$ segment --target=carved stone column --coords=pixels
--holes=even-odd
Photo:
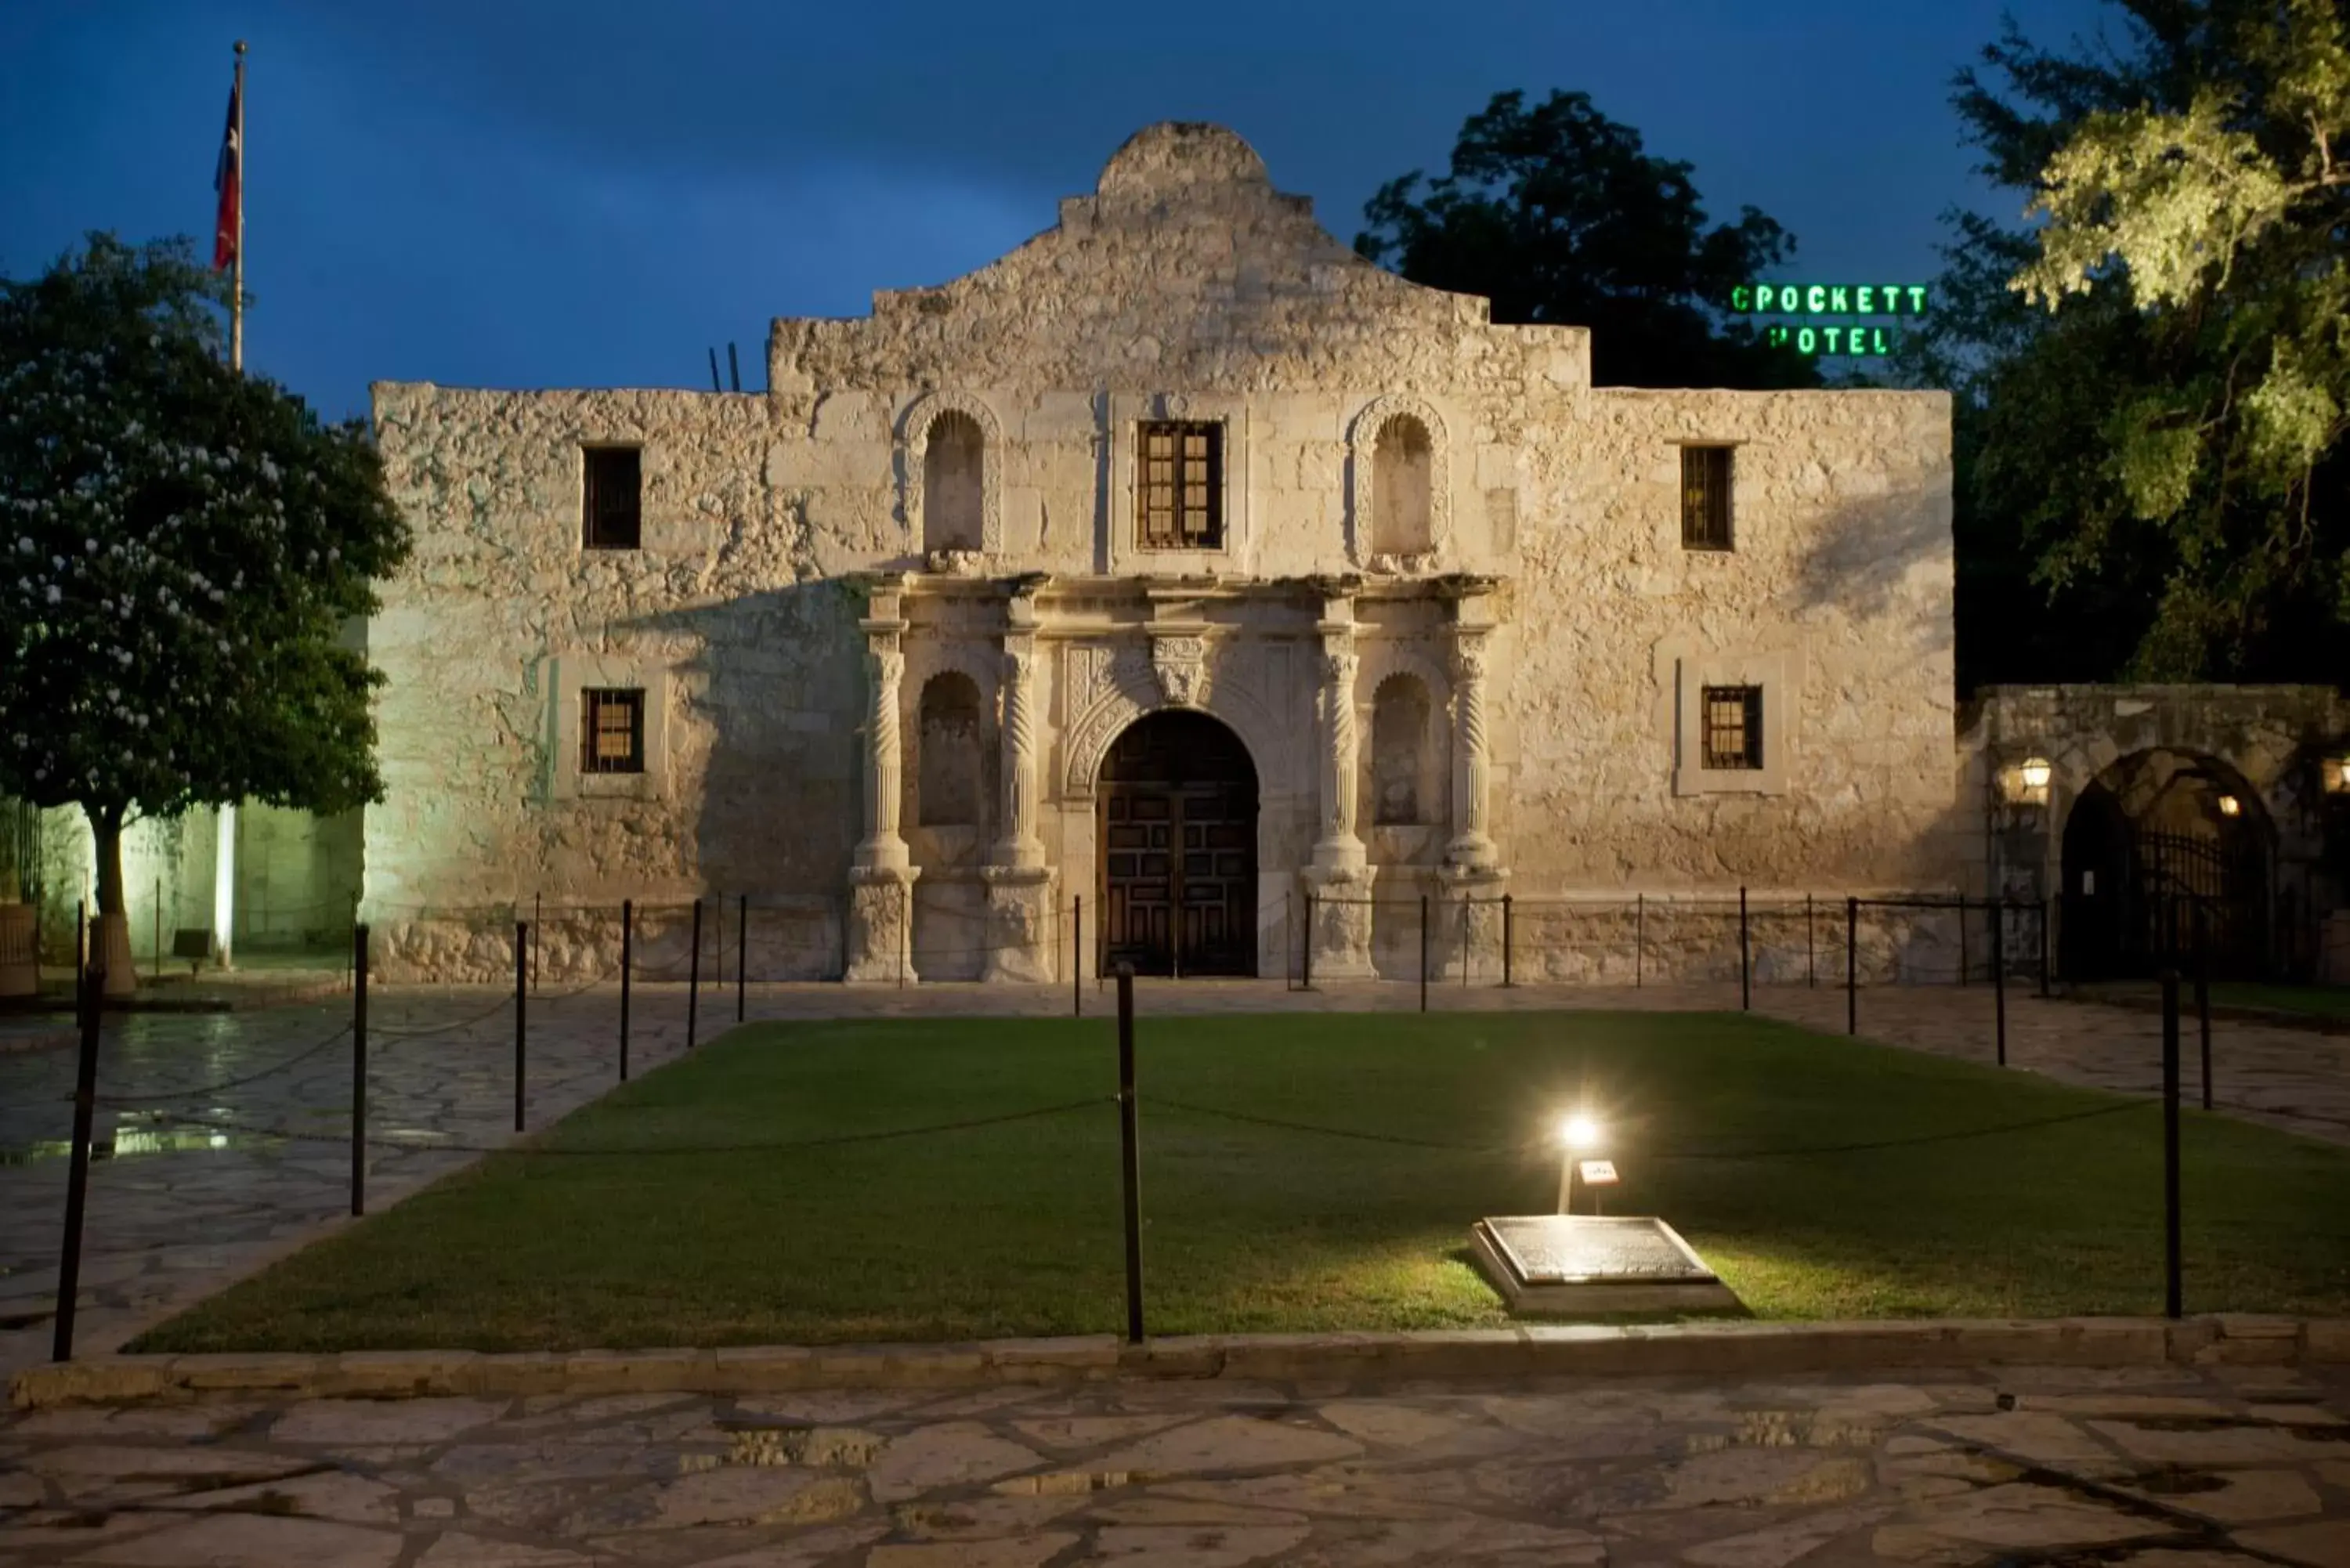
[[[1370,879],[1365,847],[1357,829],[1358,745],[1355,710],[1355,684],[1357,667],[1350,599],[1327,598],[1316,630],[1321,639],[1320,680],[1316,694],[1320,830],[1305,876],[1315,899],[1315,918],[1309,933],[1315,975],[1335,979],[1371,976]]]
[[[868,639],[868,704],[866,725],[864,836],[857,847],[849,877],[845,980],[861,982],[913,981],[916,978],[911,959],[911,888],[918,875],[899,831],[902,778],[899,706],[905,660],[899,639],[908,624],[896,616],[897,593],[875,592],[872,615],[858,623]]]
[[[1453,683],[1453,830],[1439,876],[1445,917],[1435,923],[1447,972],[1498,981],[1502,965],[1503,918],[1499,901],[1508,882],[1491,828],[1490,808],[1492,761],[1487,711],[1491,627],[1483,621],[1480,600],[1467,597],[1458,602],[1450,670]]]
[[[1035,717],[1036,658],[1033,635],[1010,633],[1005,637],[1000,681],[1002,697],[999,833],[990,858],[997,865],[1032,867],[1043,864],[1043,846],[1036,835],[1036,777],[1038,765]]]
[[[1451,659],[1456,727],[1454,752],[1453,836],[1447,847],[1447,864],[1465,868],[1482,869],[1494,866],[1498,856],[1489,830],[1490,755],[1485,707],[1488,632],[1482,628],[1461,627],[1457,633]]]
[[[1016,592],[1010,604],[1001,669],[1001,793],[997,836],[982,874],[987,886],[988,916],[983,980],[1045,982],[1055,978],[1055,959],[1064,933],[1055,929],[1052,876],[1037,830],[1037,784],[1035,612],[1033,597]]]

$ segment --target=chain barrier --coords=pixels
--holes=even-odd
[[[193,1087],[157,1091],[137,1095],[96,1095],[95,1103],[114,1106],[141,1106],[151,1100],[201,1097],[245,1085],[295,1068],[349,1034],[351,1027],[348,1023],[329,1035],[281,1062],[257,1071]],[[61,1096],[69,1104],[72,1096]]]
[[[1988,1127],[1895,1138],[1781,1148],[1737,1150],[1660,1150],[1643,1153],[1641,1158],[1659,1161],[1731,1161],[1804,1158],[1929,1146],[2064,1125],[2159,1106],[2159,1101],[2131,1100],[2124,1103]],[[1437,1152],[1487,1158],[1524,1155],[1545,1147],[1539,1140],[1501,1145],[1465,1145],[1269,1117],[1151,1096],[1145,1102],[1167,1109],[1248,1125]]]
[[[691,1155],[792,1152],[860,1145],[1010,1125],[1115,1104],[1115,1096],[1098,1096],[1014,1112],[862,1133],[837,1134],[808,1138],[702,1145],[636,1145],[598,1147],[527,1144],[476,1145],[407,1139],[367,1138],[366,1146],[379,1150],[619,1158],[647,1155]],[[229,1132],[300,1142],[326,1142],[348,1147],[349,1135],[263,1126],[221,1117],[163,1112],[165,1121],[197,1130]]]
[[[370,1022],[369,1035],[398,1039],[416,1039],[448,1033],[477,1024],[501,1012],[510,1011],[514,1003],[509,992],[483,1012],[454,1022],[412,1028],[392,1026]]]

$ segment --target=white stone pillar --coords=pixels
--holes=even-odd
[[[1043,848],[1036,833],[1036,784],[1037,764],[1035,712],[1035,651],[1033,636],[1006,636],[1002,664],[1001,787],[998,836],[991,858],[998,865],[1031,867],[1043,864]]]
[[[1486,869],[1494,866],[1498,855],[1488,826],[1491,764],[1485,703],[1485,681],[1488,665],[1487,630],[1465,626],[1457,631],[1451,659],[1455,715],[1453,834],[1447,849],[1447,864],[1467,869]]]
[[[1355,687],[1359,660],[1355,651],[1351,601],[1338,597],[1326,601],[1324,616],[1315,627],[1323,646],[1316,700],[1320,829],[1305,877],[1315,906],[1309,934],[1315,975],[1332,979],[1371,976],[1371,885],[1365,847],[1357,829],[1359,753],[1355,711]]]
[[[904,622],[861,622],[868,634],[868,706],[866,728],[865,836],[857,851],[858,867],[865,868],[896,868],[909,865],[909,852],[899,830],[902,796],[902,763],[899,707],[905,661],[899,639]]]
[[[1499,902],[1508,881],[1492,832],[1490,812],[1492,759],[1487,710],[1491,628],[1482,618],[1482,602],[1472,596],[1458,601],[1450,662],[1452,681],[1453,742],[1452,834],[1438,877],[1444,917],[1436,922],[1446,972],[1479,980],[1499,980],[1503,921]]]
[[[988,915],[983,980],[1042,983],[1055,979],[1055,959],[1067,932],[1055,906],[1053,881],[1036,830],[1038,758],[1035,720],[1036,662],[1034,633],[1024,628],[1025,598],[1014,599],[1014,628],[1005,634],[1000,683],[1002,699],[999,833],[982,873],[986,885]]]
[[[1337,628],[1323,624],[1323,650],[1316,701],[1319,746],[1321,827],[1313,856],[1315,868],[1326,871],[1359,871],[1366,864],[1366,851],[1356,828],[1359,753],[1355,711],[1355,684],[1359,660],[1353,649],[1351,624]]]
[[[917,979],[911,957],[911,888],[917,875],[899,829],[902,796],[902,766],[899,707],[905,659],[899,641],[908,623],[895,617],[896,595],[876,595],[875,615],[858,623],[868,639],[868,705],[866,726],[864,836],[857,847],[850,874],[846,933],[847,964],[844,979],[858,982],[910,982]]]

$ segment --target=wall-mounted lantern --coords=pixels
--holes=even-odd
[[[2011,805],[2046,805],[2053,771],[2051,763],[2043,757],[2034,755],[2002,769],[2000,774],[2001,792]]]
[[[2220,814],[2224,817],[2234,819],[2241,815],[2241,801],[2233,794],[2223,794],[2218,797],[2217,805]]]
[[[2350,794],[2350,754],[2327,759],[2323,765],[2324,789],[2327,794]]]

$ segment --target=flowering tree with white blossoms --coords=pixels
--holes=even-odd
[[[120,835],[137,818],[245,800],[328,814],[381,798],[369,693],[380,682],[348,631],[377,605],[372,585],[405,560],[410,541],[363,422],[327,426],[298,399],[264,379],[233,372],[222,358],[226,281],[200,266],[184,239],[133,247],[99,234],[36,279],[0,281],[0,790],[43,806],[79,805],[96,838],[100,912],[125,911]]]

